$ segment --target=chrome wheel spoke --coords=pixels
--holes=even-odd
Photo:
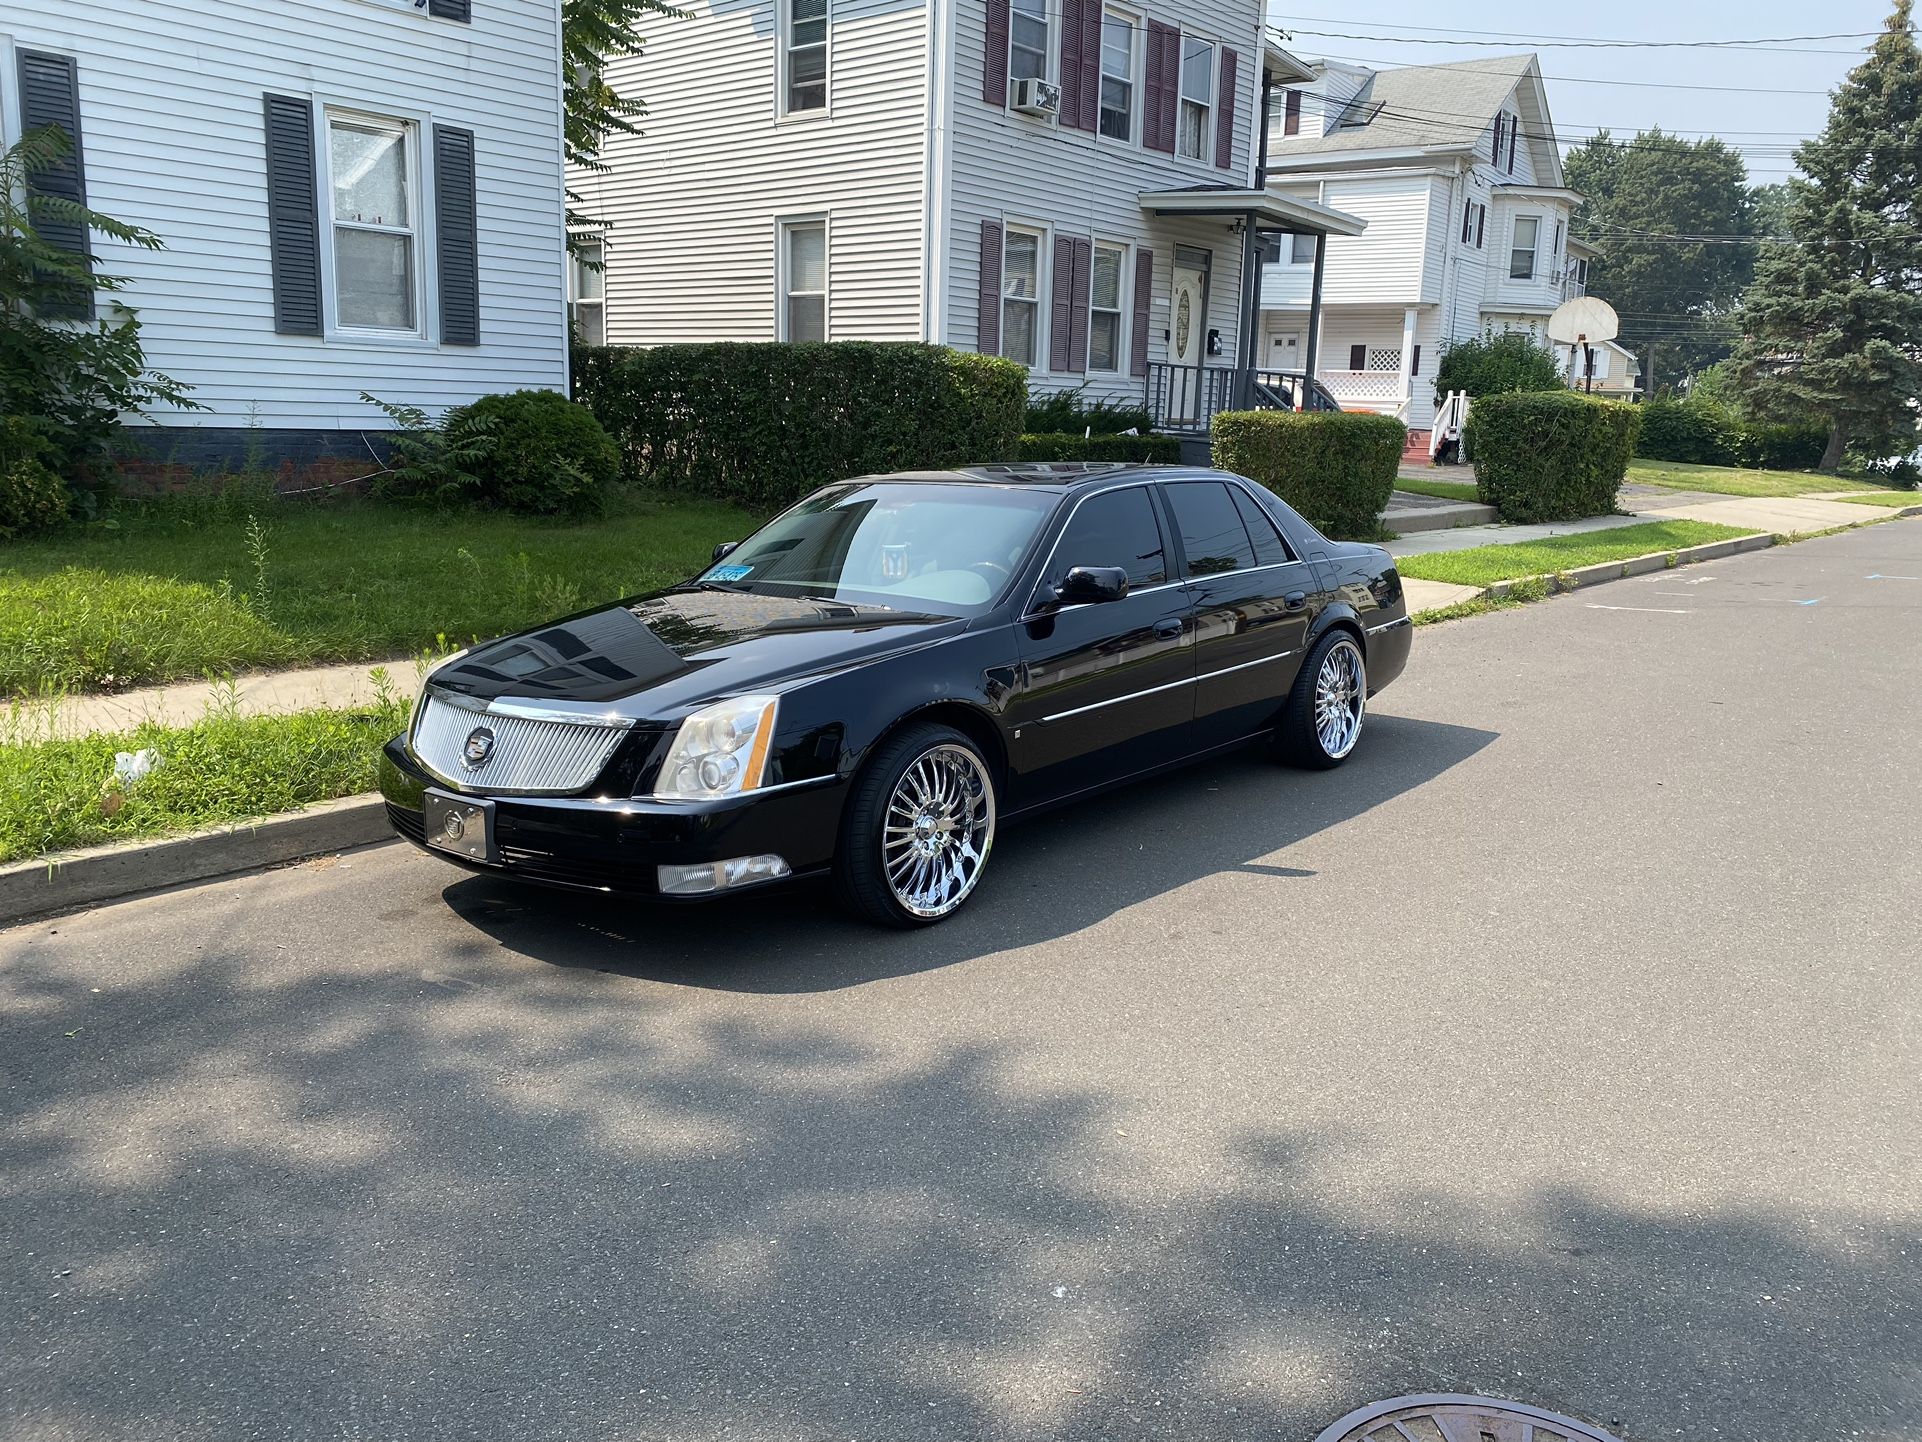
[[[977,884],[993,840],[995,813],[991,782],[980,759],[962,746],[944,743],[922,754],[904,771],[884,809],[880,835],[884,875],[898,903],[914,915],[930,919],[945,915],[961,904]]]
[[[1314,721],[1317,739],[1324,753],[1332,759],[1341,759],[1352,749],[1358,739],[1365,711],[1366,693],[1365,671],[1359,650],[1352,641],[1344,639],[1336,644],[1325,657],[1316,678]]]

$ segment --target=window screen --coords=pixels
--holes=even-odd
[[[1227,485],[1215,482],[1186,482],[1167,486],[1191,575],[1218,574],[1253,567],[1256,553]]]
[[[1072,567],[1121,567],[1128,572],[1131,589],[1167,581],[1168,577],[1164,546],[1148,488],[1138,486],[1091,497],[1079,505],[1054,551],[1045,585],[1058,585]]]

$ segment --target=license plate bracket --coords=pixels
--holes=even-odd
[[[424,791],[423,812],[426,844],[432,848],[478,862],[498,864],[495,836],[494,801],[460,796],[428,788]]]

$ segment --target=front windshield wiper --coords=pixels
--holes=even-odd
[[[710,580],[702,580],[691,584],[692,589],[707,591],[715,591],[731,593],[741,593],[742,588]]]

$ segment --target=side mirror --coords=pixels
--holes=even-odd
[[[1077,566],[1070,569],[1057,590],[1057,600],[1064,605],[1113,602],[1125,598],[1130,587],[1126,570],[1118,567],[1087,567]]]
[[[741,542],[735,541],[724,541],[714,545],[711,560],[718,562],[736,549]]]

